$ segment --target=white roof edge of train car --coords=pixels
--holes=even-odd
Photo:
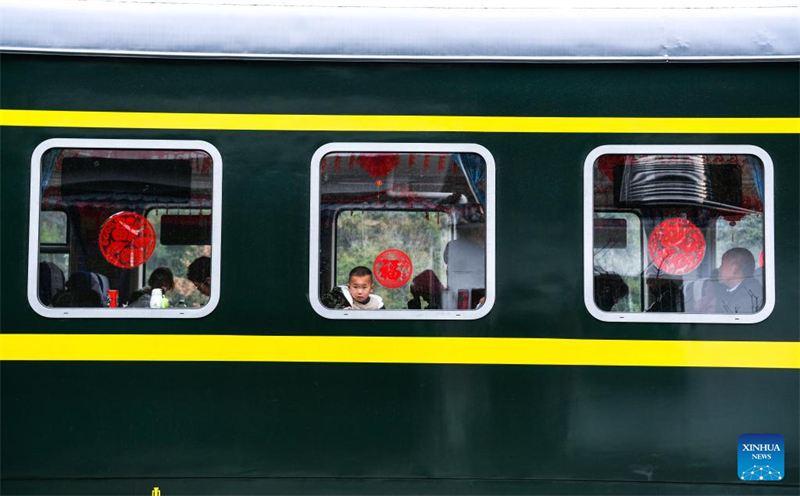
[[[749,5],[757,2],[697,0],[670,5],[625,7],[623,2],[588,3],[580,0],[564,0],[555,7],[538,2],[531,4],[506,0],[497,5],[479,0],[465,0],[466,6],[448,7],[442,3],[412,0],[412,7],[400,7],[397,2],[334,1],[184,0],[160,1],[56,0],[3,0],[0,10],[0,52],[149,57],[332,60],[584,62],[613,62],[800,61],[800,7],[795,2]]]

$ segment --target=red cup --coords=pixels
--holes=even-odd
[[[119,294],[118,290],[108,290],[107,295],[108,293],[109,303],[109,308],[117,308],[118,306],[118,294]]]
[[[470,301],[469,303],[470,295],[470,291],[461,289],[463,290],[458,290],[457,309],[462,310],[466,310],[470,309]]]

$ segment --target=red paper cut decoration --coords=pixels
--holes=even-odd
[[[697,268],[704,258],[706,243],[702,233],[696,225],[686,219],[678,218],[672,218],[664,221],[657,225],[649,237],[649,250],[650,256],[658,269],[673,275],[682,275],[687,274]]]
[[[138,267],[147,261],[153,253],[156,243],[156,235],[153,227],[146,218],[138,214],[130,212],[120,212],[109,217],[102,227],[99,236],[99,246],[102,253],[108,262],[118,267],[126,269]]]
[[[395,249],[390,249],[383,252],[377,256],[373,265],[373,272],[378,282],[385,287],[390,288],[398,288],[403,286],[410,280],[413,269],[412,263],[409,257],[402,251]]]
[[[362,154],[357,159],[359,166],[371,176],[377,178],[384,177],[393,171],[399,165],[399,155],[395,154]]]

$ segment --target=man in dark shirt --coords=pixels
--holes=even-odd
[[[763,287],[753,276],[755,268],[755,260],[751,252],[744,248],[734,248],[729,250],[723,255],[719,271],[717,293],[716,313],[728,314],[739,313],[756,313],[763,305]]]
[[[687,303],[687,312],[691,313],[712,314],[746,314],[755,313],[763,307],[763,284],[754,276],[755,268],[755,260],[751,252],[744,248],[734,248],[729,250],[723,255],[720,266],[713,274],[711,278],[697,280],[686,293]]]

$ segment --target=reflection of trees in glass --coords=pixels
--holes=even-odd
[[[625,231],[615,231],[611,236],[625,236],[624,240],[607,239],[605,246],[594,246],[594,271],[603,273],[620,275],[628,286],[629,292],[626,298],[619,301],[612,310],[622,312],[642,312],[641,304],[642,242],[641,221],[635,213],[622,212],[608,213],[596,212],[595,219],[623,219],[627,222]],[[613,245],[624,246],[624,248],[614,248]]]
[[[40,244],[66,245],[67,239],[67,217],[65,212],[59,211],[42,211],[40,214],[40,227],[39,232]],[[39,262],[52,262],[62,270],[66,277],[69,273],[69,253],[39,253]],[[64,252],[69,249],[64,245]]]
[[[65,244],[67,237],[67,217],[65,212],[59,211],[44,211],[40,213],[40,243],[45,244]]]
[[[717,266],[721,263],[722,255],[731,248],[739,247],[748,249],[753,255],[757,266],[759,261],[761,252],[764,248],[764,235],[763,216],[759,215],[746,215],[740,221],[736,222],[729,221],[721,217],[717,219],[716,226],[716,256]]]
[[[346,284],[350,269],[360,265],[365,266],[372,270],[375,258],[386,249],[398,249],[404,252],[410,257],[413,267],[412,278],[426,269],[432,269],[446,286],[446,265],[443,260],[443,253],[447,242],[451,240],[450,220],[447,214],[434,212],[406,211],[343,211],[337,218],[336,265],[336,285]],[[404,309],[411,298],[409,283],[400,288],[388,289],[376,281],[374,293],[383,297],[387,309]]]
[[[197,214],[199,210],[171,209],[155,209],[148,212],[147,217],[155,229],[157,240],[156,247],[152,255],[145,265],[145,282],[156,268],[167,267],[173,272],[175,280],[175,288],[170,298],[172,306],[183,299],[188,307],[201,307],[207,303],[208,298],[195,289],[194,284],[186,278],[187,266],[199,256],[211,256],[211,245],[173,245],[165,246],[160,243],[161,235],[161,216],[166,214],[175,215]],[[212,290],[217,290],[212,280]]]

